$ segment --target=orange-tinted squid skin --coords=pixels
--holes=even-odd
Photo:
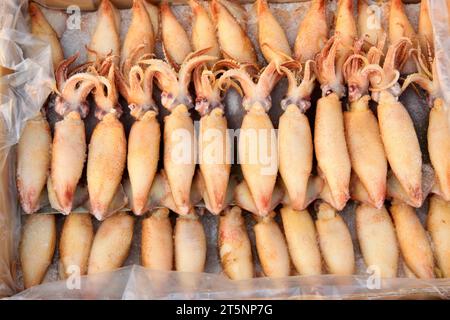
[[[208,193],[208,197],[214,214],[219,214],[224,208],[231,167],[231,142],[227,127],[227,120],[222,109],[216,107],[208,114],[202,116],[200,120],[199,147],[199,157],[200,167],[205,183],[206,189]],[[214,155],[210,155],[211,150],[215,150]]]
[[[152,111],[147,111],[142,118],[136,121],[131,128],[128,139],[127,168],[131,183],[133,202],[133,212],[139,216],[145,212],[149,194],[157,169],[159,157],[159,151],[161,135],[160,130],[160,126],[158,121],[156,112]]]
[[[364,48],[368,50],[371,46],[376,46],[383,36],[384,32],[382,25],[381,18],[381,7],[378,6],[374,7],[377,4],[373,4],[369,6],[369,2],[366,0],[358,0],[358,30],[359,38],[364,38],[365,42]]]
[[[60,42],[56,33],[45,17],[37,4],[30,2],[28,7],[29,11],[30,19],[31,33],[39,38],[44,41],[50,44],[53,64],[53,69],[56,70],[58,66],[64,58],[64,54]]]
[[[253,261],[250,240],[248,235],[244,218],[239,207],[234,207],[226,210],[219,218],[219,230],[218,234],[219,252],[223,269],[226,275],[233,280],[253,279],[254,273]]]
[[[353,0],[338,0],[338,7],[336,15],[336,19],[335,34],[339,36],[342,42],[339,44],[336,58],[337,58],[336,64],[337,74],[338,78],[342,76],[341,72],[343,65],[347,59],[351,52],[351,48],[355,39],[357,38],[358,34],[353,12]]]
[[[37,214],[28,216],[24,225],[20,243],[19,252],[25,290],[26,289],[40,284],[44,278],[48,268],[51,264],[56,244],[56,224],[55,215],[51,214]]]
[[[35,117],[27,121],[19,141],[17,151],[17,164],[16,181],[19,193],[19,197],[23,210],[27,213],[32,213],[38,210],[40,205],[39,200],[42,192],[45,186],[45,181],[48,176],[51,163],[51,149],[52,139],[49,124],[42,114],[38,113]],[[28,7],[30,18],[30,25],[31,33],[41,40],[50,43],[53,66],[53,70],[57,70],[58,65],[64,60],[64,54],[57,34],[49,23],[40,9],[40,6],[34,3],[30,3]]]
[[[125,132],[123,125],[114,114],[106,114],[103,118],[96,126],[91,137],[89,148],[87,171],[87,175],[88,189],[92,214],[99,220],[102,220],[109,215],[108,208],[120,184],[125,166],[127,152]]]
[[[450,201],[450,156],[449,158],[450,150],[450,112],[443,99],[438,98],[434,101],[434,105],[430,111],[428,133],[427,131],[428,147],[431,162],[434,168],[441,195],[446,201]]]
[[[272,123],[267,113],[271,106],[270,94],[276,84],[283,75],[278,71],[278,67],[275,61],[272,61],[260,74],[256,82],[254,78],[247,71],[245,67],[240,67],[228,70],[220,77],[219,81],[220,85],[229,84],[231,80],[237,82],[241,88],[244,96],[242,103],[242,107],[246,110],[239,133],[238,146],[239,161],[243,174],[245,180],[252,195],[255,204],[258,211],[257,215],[262,216],[268,215],[271,210],[271,201],[275,186],[278,170],[278,151],[276,134]]]
[[[290,205],[297,210],[303,210],[305,206],[307,187],[308,181],[311,175],[313,158],[313,140],[308,118],[296,105],[289,105],[279,120],[278,136],[279,170],[282,177],[291,201]]]
[[[286,277],[290,275],[290,261],[287,244],[283,234],[279,226],[272,217],[268,216],[261,219],[254,227],[254,229],[256,240],[256,246],[259,259],[265,276],[273,278],[282,277]],[[273,211],[270,215],[276,215]]]
[[[88,61],[95,62],[95,61],[104,59],[107,55],[111,54],[118,57],[120,56],[120,37],[119,33],[120,25],[120,16],[117,10],[109,0],[102,0],[97,12],[97,24],[88,47]],[[117,58],[114,62],[118,62]]]
[[[422,156],[419,143],[412,120],[404,106],[388,91],[380,92],[377,110],[379,127],[380,127],[381,136],[389,164],[394,173],[411,199],[419,204],[423,202],[422,183]]]
[[[189,215],[179,216],[176,222],[174,234],[175,256],[175,267],[176,271],[187,272],[203,272],[205,266],[207,249],[206,238],[203,225],[199,218],[195,214]]]
[[[269,213],[272,195],[276,181],[278,165],[278,161],[276,143],[276,137],[272,134],[274,130],[273,124],[264,109],[260,108],[256,105],[247,112],[241,126],[239,141],[239,151],[242,171],[245,179],[246,180],[260,215],[266,215]],[[262,159],[253,159],[260,149],[267,151],[268,164],[263,163]],[[258,135],[257,143],[252,138],[253,134]]]
[[[434,45],[433,26],[431,22],[430,10],[429,6],[428,1],[421,1],[420,8],[419,22],[418,31],[418,36],[421,47],[423,53],[431,55],[435,54],[434,53]]]
[[[297,271],[301,275],[320,275],[322,272],[322,259],[319,247],[317,233],[313,219],[307,210],[297,211],[288,206],[284,206],[280,211],[282,219],[284,232],[286,237],[288,247],[291,259]]]
[[[76,73],[68,77],[68,72],[69,66],[78,58],[77,54],[60,63],[55,75],[58,89],[58,95],[55,101],[55,111],[64,118],[55,124],[55,128],[52,148],[51,171],[51,181],[58,204],[64,214],[69,214],[72,210],[75,192],[82,173],[86,156],[86,140],[85,127],[83,119],[87,114],[89,110],[89,106],[86,102],[87,97],[90,93],[98,84],[98,78],[94,75],[88,72],[82,73]]]
[[[336,211],[336,210],[326,203],[321,203],[317,215],[316,226],[318,234],[320,247],[328,273],[336,275],[352,275],[355,271],[355,261],[353,245],[349,229],[341,216]]]
[[[177,207],[177,212],[184,215],[188,214],[192,206],[190,198],[191,187],[195,171],[197,154],[196,139],[193,121],[190,116],[189,109],[192,105],[192,99],[188,90],[193,71],[198,67],[215,60],[217,58],[204,54],[205,50],[195,52],[189,55],[180,67],[180,71],[178,73],[167,63],[158,59],[154,59],[142,60],[140,64],[147,65],[146,71],[152,72],[157,84],[162,91],[161,100],[162,105],[171,112],[164,119],[164,131],[163,135],[164,143],[164,169],[166,173],[174,201]]]
[[[219,59],[221,56],[220,48],[216,34],[215,26],[206,9],[196,0],[189,0],[189,4],[192,9],[193,13],[192,36],[192,46],[195,51],[201,50],[209,48],[206,53]]]
[[[284,183],[289,201],[289,205],[296,210],[304,210],[309,203],[308,190],[312,190],[308,186],[310,181],[313,161],[313,140],[308,118],[305,114],[311,104],[310,98],[315,85],[316,76],[311,66],[313,61],[309,60],[305,63],[301,78],[298,70],[291,70],[283,66],[280,67],[281,71],[287,76],[288,82],[288,87],[286,96],[281,102],[281,106],[284,111],[279,120],[278,131],[278,145],[279,167],[280,175]]]
[[[210,4],[211,12],[216,27],[220,48],[223,55],[226,58],[232,59],[240,63],[246,63],[257,64],[257,59],[254,47],[247,35],[235,18],[218,0],[212,0]]]
[[[291,59],[292,53],[288,40],[284,31],[270,10],[267,0],[256,0],[256,7],[258,22],[258,38],[260,47],[267,62],[275,61],[278,65]]]
[[[144,1],[146,0],[134,0],[132,8],[132,19],[125,38],[124,41],[121,52],[121,63],[126,73],[139,57],[146,54],[153,54],[156,40],[156,36],[153,27],[152,22],[149,16]]]
[[[88,262],[94,235],[94,228],[92,222],[91,215],[88,213],[71,213],[65,219],[59,243],[59,250],[60,258],[59,267],[60,277],[64,279],[72,274],[87,275]]]
[[[178,22],[169,5],[165,0],[160,6],[161,22],[161,31],[164,53],[167,60],[177,71],[186,58],[192,51],[191,44],[188,36],[182,25]]]
[[[439,276],[446,278],[450,277],[450,230],[449,226],[450,224],[450,203],[437,195],[433,195],[430,200],[429,210],[427,220],[427,229],[431,236],[435,256],[438,267]]]
[[[40,196],[45,186],[49,172],[51,160],[51,143],[52,139],[49,124],[40,112],[35,118],[28,120],[20,138],[17,149],[17,163],[16,180],[20,202],[23,210],[28,214],[35,212],[39,209]]]
[[[376,117],[369,108],[369,95],[351,103],[350,110],[344,113],[344,118],[346,139],[351,161],[352,168],[356,173],[368,193],[372,203],[378,208],[382,208],[386,194],[387,161],[380,133],[380,131]]]
[[[160,270],[169,271],[173,269],[174,249],[172,225],[169,216],[169,210],[165,208],[154,210],[149,217],[145,218],[142,222],[141,251],[141,262],[144,267],[154,270]]]
[[[320,53],[316,55],[315,66],[315,72],[321,85],[322,97],[317,101],[314,134],[314,146],[318,164],[318,170],[325,183],[324,189],[322,193],[328,192],[331,196],[326,199],[332,206],[338,210],[342,210],[350,197],[349,189],[351,170],[351,163],[345,137],[344,124],[344,118],[340,98],[345,94],[343,66],[339,67],[342,51],[338,57],[339,50],[343,44],[343,37],[340,33],[330,38]],[[344,2],[341,2],[339,8],[343,10]]]
[[[70,112],[63,120],[56,123],[55,128],[52,148],[51,173],[52,182],[59,204],[63,209],[65,214],[69,214],[72,209],[73,198],[79,181],[81,177],[86,157],[86,151],[87,147],[84,122],[81,118],[79,112]]]
[[[389,23],[389,41],[391,45],[394,45],[400,41],[404,37],[409,38],[415,48],[417,44],[417,35],[406,14],[402,0],[390,0]],[[409,58],[403,66],[401,70],[402,74],[410,74],[416,72],[417,68],[412,58]]]
[[[395,202],[391,206],[390,210],[394,223],[399,244],[402,255],[405,261],[406,266],[413,272],[416,277],[426,279],[434,278],[434,261],[433,252],[425,230],[416,214],[415,210],[411,207],[403,203]]]
[[[366,266],[383,278],[395,278],[398,272],[399,250],[394,226],[391,218],[388,212],[384,206],[378,210],[369,205],[361,204],[356,208],[356,229],[359,242]]]
[[[174,200],[178,208],[185,214],[187,214],[191,205],[190,200],[190,192],[192,184],[192,180],[195,172],[195,152],[196,154],[195,142],[194,125],[186,105],[178,105],[170,114],[164,118],[164,166],[171,189]],[[184,143],[187,153],[184,153],[183,158],[178,158],[176,153],[180,146],[180,139],[185,139]]]
[[[342,210],[350,197],[349,190],[351,168],[351,164],[346,142],[345,137],[344,122],[341,103],[337,94],[333,93],[318,100],[316,114],[314,144],[319,167],[328,185],[329,185],[336,209]]]
[[[93,241],[88,264],[88,275],[112,271],[122,266],[128,255],[132,243],[134,224],[134,218],[125,212],[119,212],[103,221],[96,233]]]
[[[304,63],[309,60],[314,60],[315,56],[322,48],[325,44],[328,38],[328,29],[326,15],[326,0],[312,0],[310,9],[309,9],[301,23],[300,23],[294,47],[294,58],[302,63]]]

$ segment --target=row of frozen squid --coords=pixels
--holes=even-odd
[[[212,129],[222,134],[215,147],[217,152],[224,155],[224,161],[216,162],[208,151],[201,154],[200,170],[210,211],[218,215],[224,208],[230,173],[230,143],[222,98],[227,88],[233,87],[243,94],[242,106],[246,111],[241,128],[239,151],[242,172],[260,217],[269,214],[279,170],[291,207],[302,211],[309,203],[308,190],[318,188],[321,198],[340,211],[350,198],[381,208],[387,196],[419,208],[430,191],[450,200],[450,177],[448,108],[441,97],[433,56],[432,30],[426,1],[422,2],[418,36],[405,15],[402,1],[391,1],[389,20],[389,46],[383,30],[374,28],[372,19],[366,16],[369,10],[365,1],[359,1],[358,25],[353,16],[353,1],[339,0],[334,35],[329,40],[325,14],[326,1],[312,1],[310,11],[300,25],[298,38],[303,40],[294,60],[285,35],[265,1],[257,1],[259,43],[268,65],[260,71],[256,60],[248,59],[246,54],[255,52],[251,42],[234,16],[218,1],[211,1],[212,20],[202,4],[190,1],[194,13],[192,38],[193,52],[189,40],[183,41],[186,35],[167,4],[161,4],[161,36],[167,62],[152,58],[155,34],[148,3],[136,0],[132,7],[133,17],[121,50],[119,44],[117,15],[109,1],[103,1],[99,9],[98,23],[88,50],[96,59],[69,71],[77,56],[59,62],[56,71],[56,110],[63,118],[56,123],[52,140],[47,122],[42,115],[29,122],[22,135],[18,148],[17,185],[24,212],[31,213],[39,209],[39,200],[46,183],[57,209],[67,215],[71,212],[86,157],[85,117],[89,110],[86,98],[92,92],[99,121],[91,137],[87,161],[87,188],[90,212],[100,220],[111,214],[110,207],[119,189],[126,164],[131,187],[130,203],[135,214],[145,213],[159,158],[160,130],[156,117],[157,108],[152,96],[153,81],[161,90],[161,104],[171,112],[164,120],[164,169],[178,214],[188,214],[192,209],[190,194],[195,171],[194,128],[188,109],[194,104],[188,88],[192,77],[196,93],[195,108],[202,116],[200,121],[199,152],[207,149],[210,137],[201,134]],[[397,98],[412,81],[427,89],[433,107],[429,117],[428,148],[434,172],[423,165],[421,149],[410,115]],[[288,80],[288,89],[281,105],[285,112],[280,118],[278,137],[271,135],[262,141],[244,133],[254,130],[271,132],[273,126],[267,113],[271,105],[270,92],[284,75]],[[30,12],[33,32],[50,40],[54,53],[61,50],[58,39],[36,5],[30,4]],[[190,139],[190,161],[181,163],[176,159],[174,132],[180,129],[187,131]],[[119,92],[124,96],[135,119],[127,143],[120,117]],[[323,94],[316,104],[314,139],[305,112],[311,106],[310,97],[317,77]],[[267,170],[267,164],[253,160],[260,150],[267,150],[269,159],[274,159],[275,170]],[[319,174],[323,183],[320,188],[312,175],[313,151],[317,156]],[[343,113],[341,99],[348,90],[349,111]],[[402,87],[398,83],[400,72],[417,72],[408,76]],[[377,118],[368,107],[371,99],[377,102]],[[174,61],[175,54],[182,52],[185,46],[189,47],[182,59]],[[365,30],[363,20],[371,20],[371,27]],[[221,55],[228,59],[216,62]],[[325,32],[316,30],[325,25]],[[121,64],[116,61],[120,53]]]
[[[400,268],[407,277],[421,278],[450,277],[450,240],[448,229],[450,222],[450,204],[434,195],[431,200],[425,229],[411,206],[394,202],[388,211],[384,207],[378,209],[362,204],[355,209],[356,233],[367,270],[359,271],[383,278],[397,277]],[[339,213],[325,202],[318,206],[316,221],[308,211],[296,211],[289,207],[283,207],[280,211],[284,233],[272,216],[260,218],[254,226],[257,253],[264,275],[268,277],[284,277],[292,274],[317,275],[324,273],[339,275],[351,275],[356,273],[355,253],[349,228]],[[128,255],[133,238],[135,218],[123,211],[102,221],[95,235],[91,216],[87,213],[73,213],[65,218],[59,242],[59,270],[61,278],[112,271],[122,266]],[[153,270],[192,272],[204,272],[207,253],[206,237],[201,220],[194,216],[178,216],[173,231],[168,209],[161,207],[142,220],[141,249],[141,264]],[[249,279],[255,276],[254,260],[246,223],[239,207],[230,207],[220,216],[217,233],[220,259],[223,271],[230,279],[237,280]],[[56,215],[28,215],[20,248],[21,263],[25,289],[41,283],[52,260],[56,244]]]
[[[239,152],[244,181],[235,188],[234,200],[237,205],[259,217],[255,230],[258,254],[266,276],[289,275],[289,253],[299,273],[306,274],[297,264],[305,259],[301,250],[288,249],[297,244],[295,238],[304,227],[302,211],[318,196],[327,203],[320,204],[316,229],[309,216],[309,233],[318,234],[320,251],[316,250],[316,262],[321,252],[329,273],[350,274],[354,272],[353,248],[348,229],[336,210],[342,210],[350,197],[362,203],[358,210],[371,213],[363,216],[365,228],[384,226],[375,232],[367,231],[362,246],[366,260],[383,256],[383,261],[367,261],[367,265],[379,265],[383,276],[395,276],[398,256],[395,232],[407,266],[417,277],[431,277],[434,273],[433,254],[425,232],[412,207],[420,207],[430,191],[438,195],[431,198],[438,215],[447,215],[450,191],[448,107],[441,98],[433,54],[432,31],[425,0],[422,5],[419,35],[415,33],[406,15],[401,1],[393,0],[390,7],[388,45],[383,30],[368,27],[368,6],[361,0],[357,24],[353,14],[353,1],[339,0],[334,34],[329,40],[325,12],[326,1],[312,1],[310,11],[299,26],[299,45],[294,59],[285,34],[265,1],[257,1],[259,46],[269,65],[259,70],[253,45],[233,13],[235,6],[224,7],[223,0],[211,1],[212,20],[202,5],[191,1],[194,14],[191,42],[166,3],[162,4],[159,25],[166,61],[152,58],[156,32],[147,5],[141,0],[133,1],[133,17],[127,35],[120,50],[117,16],[111,4],[105,0],[100,6],[97,26],[88,49],[93,61],[69,71],[77,56],[56,64],[56,110],[63,118],[56,123],[53,139],[44,116],[29,122],[19,142],[17,182],[22,206],[25,212],[31,213],[39,210],[39,198],[46,183],[56,208],[67,215],[71,212],[85,160],[87,147],[83,119],[89,111],[87,96],[92,92],[98,121],[91,138],[87,160],[87,185],[90,212],[99,220],[107,218],[127,164],[131,192],[128,198],[134,213],[140,215],[151,209],[148,204],[152,188],[162,176],[174,207],[164,206],[179,214],[178,222],[188,227],[175,227],[175,262],[177,270],[186,270],[192,264],[202,272],[204,258],[192,259],[194,255],[205,256],[204,233],[193,209],[192,193],[196,162],[180,163],[176,161],[172,133],[182,128],[195,140],[193,123],[188,110],[194,104],[188,89],[192,77],[196,93],[195,108],[201,114],[199,144],[202,151],[202,130],[215,129],[227,138],[222,91],[232,87],[243,94],[242,106],[247,111],[242,123]],[[410,115],[397,98],[412,81],[427,89],[433,107],[429,117],[428,148],[434,173],[427,173],[435,183],[425,184],[420,146]],[[200,162],[201,196],[209,211],[216,214],[226,211],[220,220],[239,209],[229,209],[230,163]],[[288,90],[281,105],[285,111],[280,119],[278,137],[270,136],[265,146],[242,132],[254,130],[270,131],[274,128],[267,113],[271,106],[270,92],[283,76],[288,78]],[[164,173],[156,174],[159,155],[160,131],[156,118],[157,110],[152,97],[153,81],[161,90],[161,104],[170,111],[164,122]],[[447,220],[438,219],[438,232],[431,231],[440,269],[447,270],[449,231]],[[61,49],[57,38],[35,4],[30,6],[33,33],[49,38],[55,53]],[[120,116],[119,93],[125,98],[135,119],[127,142]],[[314,139],[305,112],[311,106],[310,97],[317,78],[323,94],[316,104]],[[234,256],[242,253],[239,245],[224,246],[224,257],[233,257],[223,262],[225,270],[231,278],[239,278],[230,271]],[[255,151],[269,150],[270,158],[278,160],[274,171],[267,171],[266,164],[251,161]],[[296,214],[282,214],[286,240],[272,217],[272,210],[281,201],[283,197],[284,210]],[[109,255],[107,240],[99,245],[98,258],[107,264]],[[395,199],[391,208],[395,229],[384,206],[385,196]],[[46,233],[29,230],[26,222],[22,243],[29,239]],[[312,177],[313,149],[316,155],[320,177]],[[343,113],[341,99],[348,90],[349,111]],[[224,138],[219,147],[229,157],[229,139]],[[32,215],[29,221],[50,220],[52,216]],[[368,107],[371,99],[377,102],[377,118]],[[133,217],[120,213],[105,220],[122,218],[132,222]],[[277,185],[278,170],[285,190],[285,198]],[[33,261],[29,250],[23,250],[22,261]],[[409,74],[402,87],[398,81],[401,72]],[[172,242],[156,241],[152,244],[171,246]],[[47,232],[46,244],[51,244],[52,234]],[[171,238],[172,232],[166,229],[165,236]],[[159,213],[147,219],[159,219]]]

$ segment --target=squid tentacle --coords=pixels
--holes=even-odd
[[[97,76],[98,81],[96,87],[94,95],[94,99],[96,103],[97,107],[95,114],[100,121],[105,115],[109,113],[114,114],[118,118],[121,116],[122,112],[121,106],[118,102],[118,93],[115,86],[115,67],[113,63],[109,70],[107,77],[100,75]]]
[[[341,77],[337,74],[336,63],[336,58],[338,50],[342,43],[340,36],[337,34],[330,38],[323,49],[316,57],[316,72],[318,79],[321,84],[322,93],[325,97],[334,91],[338,96],[342,97],[345,92],[345,88],[341,81]]]
[[[283,66],[281,68],[288,80],[288,90],[286,96],[286,98],[281,101],[282,110],[286,110],[287,106],[291,104],[297,105],[303,113],[311,107],[310,97],[314,87],[316,76],[311,65],[315,63],[312,59],[305,62],[305,69],[303,73],[303,77],[300,82],[300,78],[298,75],[302,70],[298,70],[296,75],[290,69]]]

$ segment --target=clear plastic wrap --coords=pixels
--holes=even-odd
[[[222,272],[217,249],[217,217],[207,214],[201,218],[207,235],[208,253],[205,273],[199,274],[151,271],[139,266],[141,217],[137,220],[131,252],[123,268],[109,273],[58,280],[58,254],[57,252],[43,284],[15,294],[11,299],[370,299],[419,298],[450,298],[450,279],[423,280],[408,278],[400,271],[401,278],[378,280],[367,273],[359,248],[355,232],[354,214],[355,206],[351,203],[342,214],[351,231],[356,253],[357,275],[346,277],[326,275],[310,277],[301,276],[273,279],[261,277],[244,281],[229,281]],[[0,63],[16,71],[13,75],[5,77],[9,87],[6,101],[1,110],[6,133],[1,150],[5,152],[1,189],[0,195],[9,200],[10,208],[0,208],[0,214],[7,211],[14,222],[8,232],[14,237],[7,259],[0,255],[0,297],[5,284],[11,291],[21,287],[20,269],[16,282],[11,273],[5,282],[2,278],[3,264],[10,267],[15,260],[14,254],[17,250],[19,212],[17,206],[14,178],[13,150],[25,121],[31,117],[42,107],[51,89],[42,83],[51,84],[52,79],[50,75],[52,71],[49,48],[29,35],[8,29],[0,33],[0,40],[12,41],[11,49],[14,55],[0,56]],[[447,102],[450,101],[449,57],[448,53],[450,49],[446,0],[433,0],[430,7],[435,34],[435,43],[441,87]],[[72,54],[87,43],[95,21],[95,13],[82,14],[81,30],[61,30],[58,26],[64,13],[45,10],[50,21],[54,22],[67,56]],[[287,31],[291,45],[294,40],[298,21],[303,18],[308,3],[273,4],[275,14],[284,17],[279,21]],[[425,145],[428,114],[425,101],[417,96],[413,90],[409,90],[401,99],[412,114],[421,143]],[[242,120],[239,97],[232,93],[227,96],[227,117],[232,128],[238,128]],[[280,113],[279,102],[284,91],[282,83],[273,94],[274,105],[270,115],[276,126]],[[173,10],[188,30],[190,23],[190,9],[184,6],[178,6]],[[257,275],[262,275],[254,246],[253,220],[248,214],[246,220],[252,243]],[[245,5],[249,12],[248,33],[255,42],[256,24],[251,5]],[[130,21],[130,10],[122,10],[122,37]],[[408,14],[417,26],[418,6],[413,4],[407,8]],[[426,217],[428,206],[427,202],[417,212],[423,223]],[[335,5],[335,1],[330,1],[330,11]],[[159,47],[156,54],[161,58],[161,52]],[[64,220],[58,216],[59,224]],[[259,58],[262,62],[260,51]]]
[[[17,244],[20,236],[20,216],[17,203],[17,197],[15,181],[15,148],[26,120],[34,116],[41,109],[51,90],[50,88],[53,81],[50,50],[46,43],[37,40],[28,33],[23,12],[25,1],[15,1],[11,0],[1,2],[0,29],[0,65],[6,72],[0,74],[0,201],[0,296],[8,296],[14,293],[18,288],[15,278]]]

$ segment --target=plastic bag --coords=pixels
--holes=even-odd
[[[20,215],[18,207],[15,180],[15,148],[26,120],[36,115],[48,97],[53,80],[49,46],[45,43],[37,40],[28,33],[24,16],[22,10],[27,1],[16,1],[10,0],[1,2],[0,29],[0,65],[8,70],[7,74],[0,75],[0,209],[0,297],[13,294],[18,288],[15,278],[15,266],[17,258],[17,250],[20,233]]]

